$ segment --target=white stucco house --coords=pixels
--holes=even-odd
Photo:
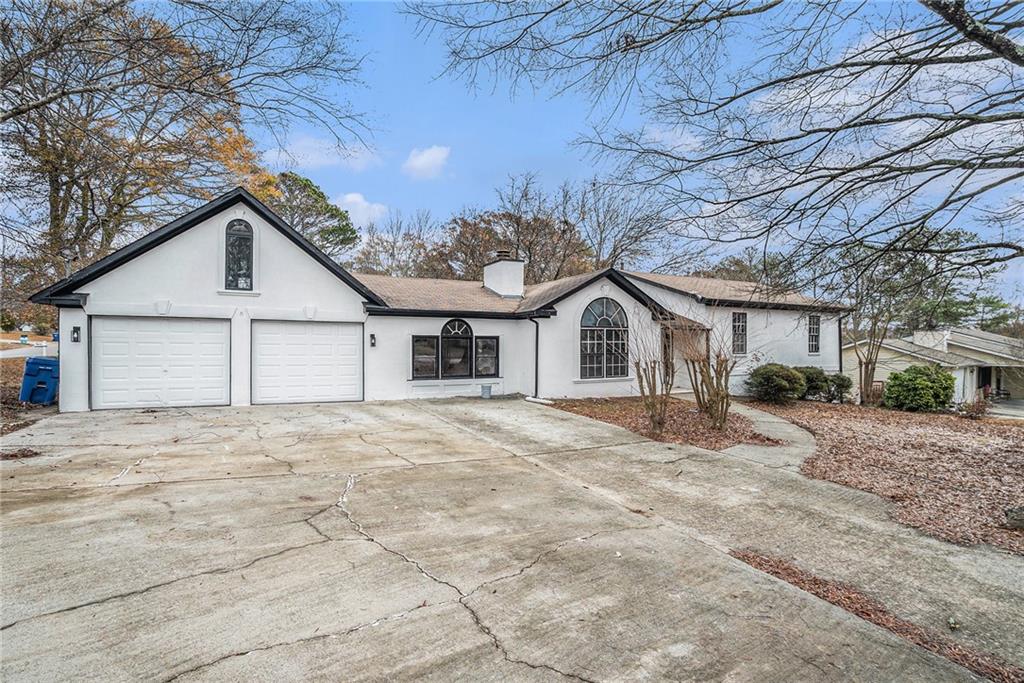
[[[33,302],[59,306],[60,407],[61,411],[159,406],[191,406],[375,400],[481,394],[484,385],[494,394],[521,394],[543,397],[622,396],[638,392],[632,364],[639,340],[659,336],[663,327],[653,312],[665,311],[722,341],[739,359],[731,384],[738,394],[750,369],[764,362],[819,366],[830,372],[841,372],[839,307],[824,306],[800,295],[767,296],[749,283],[605,270],[524,287],[524,263],[504,254],[485,267],[482,282],[389,277],[351,273],[334,263],[250,194],[237,188],[32,296]],[[687,388],[683,370],[678,386]]]

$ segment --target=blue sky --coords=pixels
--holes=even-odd
[[[416,35],[414,18],[401,14],[400,5],[389,2],[364,2],[348,5],[349,31],[356,40],[351,52],[366,56],[362,76],[365,86],[348,93],[355,109],[363,113],[371,131],[366,138],[370,148],[345,157],[334,147],[326,132],[297,126],[288,133],[288,156],[283,156],[268,134],[255,135],[274,171],[289,168],[311,178],[362,227],[394,210],[408,214],[426,208],[439,222],[465,207],[487,207],[495,204],[495,188],[504,184],[509,175],[534,171],[550,190],[565,180],[578,181],[610,169],[572,142],[590,129],[589,123],[601,116],[584,96],[575,92],[559,95],[521,90],[511,95],[508,82],[484,81],[473,91],[465,81],[443,73],[447,53],[438,37]],[[1024,275],[1024,260],[1017,260],[999,278],[996,288],[1004,295],[1017,300]],[[603,122],[631,130],[643,125],[635,108],[627,107],[614,118]]]
[[[366,87],[352,92],[354,108],[367,113],[366,120],[374,130],[367,139],[373,149],[344,159],[321,132],[297,128],[290,132],[287,158],[268,148],[267,160],[276,168],[288,167],[313,179],[332,199],[349,210],[357,224],[380,217],[388,210],[413,211],[426,208],[440,221],[466,206],[482,207],[494,204],[494,190],[512,174],[533,171],[551,189],[563,181],[587,178],[595,173],[595,161],[571,142],[586,129],[592,109],[580,94],[556,96],[524,91],[511,98],[506,82],[472,92],[465,81],[443,74],[446,53],[439,39],[416,35],[414,18],[399,13],[399,5],[388,3],[360,3],[349,6],[350,30],[359,41],[353,51],[368,56],[362,75]],[[257,139],[270,148],[270,138]]]

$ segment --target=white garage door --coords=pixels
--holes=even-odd
[[[93,409],[159,406],[187,406],[226,405],[230,403],[229,379],[230,329],[228,320],[155,317],[119,317],[93,316],[91,320],[91,399]]]
[[[252,326],[252,402],[257,403],[284,403],[350,401],[362,399],[362,325],[357,323],[302,322],[285,321],[253,321]]]

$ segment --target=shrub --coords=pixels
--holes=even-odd
[[[800,372],[790,367],[774,363],[768,363],[753,370],[745,383],[747,389],[757,399],[771,403],[784,403],[801,398],[804,394],[806,387],[804,379]]]
[[[828,385],[827,394],[827,400],[830,402],[836,402],[843,403],[848,396],[852,388],[853,382],[852,378],[842,373],[828,375],[827,380]]]
[[[886,384],[882,403],[887,407],[908,411],[931,411],[945,408],[951,401],[953,396],[955,381],[951,374],[933,366],[911,366],[905,370],[890,375]]]
[[[828,391],[828,379],[826,373],[821,368],[817,367],[804,366],[792,368],[802,375],[805,383],[805,388],[803,394],[800,398],[805,399],[826,399]]]

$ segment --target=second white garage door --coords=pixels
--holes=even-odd
[[[354,401],[362,399],[362,325],[357,323],[297,322],[293,321],[252,321],[252,403],[284,403]]]

